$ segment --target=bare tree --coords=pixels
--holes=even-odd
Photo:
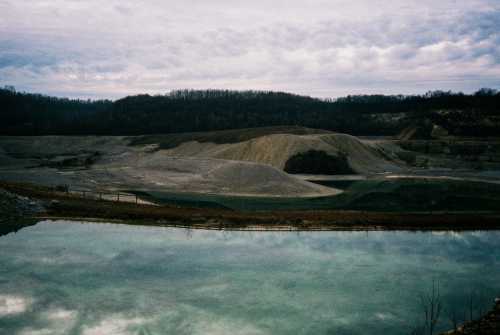
[[[448,318],[451,324],[452,324],[453,330],[454,331],[456,332],[458,330],[458,326],[460,322],[459,317],[459,312],[456,308],[452,307],[450,307],[448,311]]]
[[[424,335],[425,331],[425,329],[421,326],[416,326],[412,328],[411,327],[410,334],[411,335]]]
[[[422,294],[420,298],[421,304],[424,314],[425,318],[424,325],[424,333],[427,333],[429,335],[433,335],[440,318],[442,310],[442,303],[439,288],[439,283],[437,283],[433,280],[431,292],[426,294]]]
[[[473,321],[474,317],[473,318],[474,310],[474,291],[472,290],[469,292],[468,303],[469,321]]]

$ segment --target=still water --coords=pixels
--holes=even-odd
[[[59,221],[51,222],[46,221],[0,238],[0,334],[143,334],[409,334],[414,326],[419,324],[422,315],[419,297],[430,291],[433,281],[439,285],[444,307],[440,323],[440,329],[450,329],[448,317],[452,309],[461,310],[472,295],[476,312],[491,306],[495,297],[500,295],[500,232],[435,233],[387,232],[226,232]]]

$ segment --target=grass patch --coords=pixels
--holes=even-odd
[[[196,207],[200,204],[207,208],[224,208],[239,211],[278,211],[301,210],[357,210],[381,212],[397,212],[418,211],[422,212],[443,211],[498,211],[500,202],[500,185],[490,183],[452,180],[422,179],[363,180],[355,181],[341,194],[334,196],[311,198],[285,198],[247,197],[201,194],[159,192],[150,192],[151,199],[164,205],[177,205],[182,204],[192,207]]]

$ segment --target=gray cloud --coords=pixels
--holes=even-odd
[[[109,1],[105,4],[96,0],[83,1],[57,0],[51,2],[32,0],[22,2],[0,1],[0,7],[5,15],[0,20],[0,85],[14,85],[19,89],[71,96],[88,96],[115,97],[142,92],[159,93],[178,88],[272,89],[319,96],[335,96],[353,93],[420,93],[430,89],[474,90],[484,86],[499,87],[500,80],[500,6],[496,1],[474,0],[459,4],[455,1],[410,0],[405,2],[324,0],[308,1],[233,1],[217,0],[201,3],[197,1]]]

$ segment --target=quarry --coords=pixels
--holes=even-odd
[[[328,199],[331,208],[350,208],[354,200],[360,204],[383,191],[383,197],[394,198],[395,203],[413,203],[421,200],[408,198],[408,193],[416,193],[435,188],[445,193],[450,189],[450,196],[482,196],[469,194],[456,194],[466,190],[466,183],[473,183],[477,189],[488,189],[500,183],[500,144],[489,139],[464,139],[444,136],[425,140],[406,135],[403,139],[396,137],[357,137],[345,134],[299,127],[262,128],[201,133],[131,136],[53,136],[25,137],[12,136],[0,138],[0,178],[5,181],[24,182],[53,187],[63,185],[72,189],[101,192],[126,192],[146,194],[150,201],[158,196],[167,202],[174,194],[195,197],[219,196],[230,197],[309,199]],[[494,194],[485,203],[493,203],[496,198]],[[373,199],[368,202],[373,210]]]

